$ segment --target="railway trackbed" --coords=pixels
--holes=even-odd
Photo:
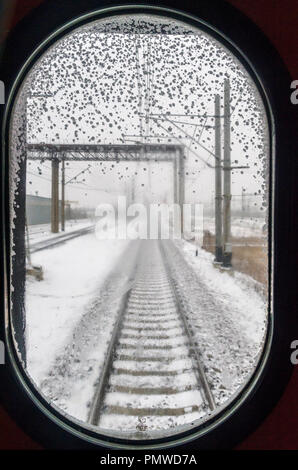
[[[48,239],[37,242],[32,243],[30,247],[30,253],[34,253],[40,251],[51,248],[58,245],[70,240],[74,238],[76,238],[89,233],[93,230],[94,230],[94,225],[93,225],[86,227],[72,231],[68,233],[64,233]]]
[[[104,365],[89,412],[89,423],[103,429],[133,431],[136,436],[145,435],[146,431],[168,429],[176,426],[190,423],[214,411],[215,404],[186,315],[185,308],[179,300],[161,241],[143,241],[135,271],[135,280],[130,290],[126,295],[114,329]]]

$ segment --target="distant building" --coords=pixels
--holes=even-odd
[[[27,221],[28,225],[46,224],[51,222],[51,198],[49,198],[33,195],[26,195],[26,213]],[[89,208],[80,207],[72,208],[69,202],[65,204],[65,220],[76,219],[81,219],[94,216],[94,210]],[[59,201],[59,212],[61,209],[61,201]]]
[[[51,219],[51,199],[44,197],[32,195],[26,195],[26,211],[27,221],[28,225],[34,225],[39,224],[50,223]]]

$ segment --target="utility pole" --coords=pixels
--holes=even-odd
[[[65,231],[65,161],[63,158],[62,162],[62,166],[61,183],[61,230],[64,231]]]
[[[185,175],[184,154],[182,148],[177,148],[177,160],[178,186],[178,199],[180,207],[181,215],[181,232],[183,236],[184,225],[183,216],[183,207],[185,200],[185,188],[184,181]]]
[[[172,161],[173,163],[173,198],[174,204],[178,204],[179,203],[178,196],[178,166],[179,156],[177,151],[175,150],[173,153]]]
[[[25,216],[25,221],[26,239],[26,254],[29,266],[31,267],[32,266],[31,255],[30,247],[29,232],[27,216]]]
[[[221,138],[220,115],[220,96],[216,94],[215,99],[215,160],[216,158],[215,165],[215,260],[213,260],[217,263],[222,263],[223,259],[222,234],[222,189],[221,166]]]
[[[244,188],[242,187],[241,199],[242,205],[242,216],[244,216],[245,210],[245,197]]]
[[[131,188],[131,202],[134,203],[135,203],[135,176],[132,177]]]
[[[58,233],[59,229],[59,163],[58,159],[54,158],[52,160],[52,182],[51,205],[51,229],[52,233]]]
[[[231,143],[230,134],[231,134],[230,111],[230,86],[229,79],[225,79],[224,84],[224,163],[223,167],[224,173],[224,185],[223,208],[223,267],[231,267],[232,252],[231,237],[231,148],[230,150]]]
[[[131,203],[131,195],[130,186],[128,182],[126,180],[125,183],[125,196],[127,205],[128,207]]]

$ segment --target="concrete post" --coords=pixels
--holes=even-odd
[[[178,196],[178,174],[177,161],[179,157],[178,158],[178,153],[175,152],[173,156],[173,199],[175,204],[177,204],[179,203]]]
[[[51,229],[52,233],[58,233],[59,229],[59,161],[53,158],[52,163],[52,182],[51,205]]]
[[[182,235],[184,230],[183,211],[183,207],[185,200],[185,170],[184,157],[184,153],[182,149],[180,148],[178,152],[179,158],[178,165],[179,185],[179,201],[181,213],[181,227]]]
[[[61,230],[64,231],[65,231],[65,162],[63,159],[62,163],[62,167],[61,184]]]
[[[221,263],[223,260],[222,235],[222,188],[221,165],[221,139],[220,116],[220,96],[216,94],[215,99],[215,159],[216,157],[215,164],[215,260],[213,260],[217,263]]]
[[[224,198],[223,231],[223,267],[230,267],[232,258],[231,231],[231,174],[230,135],[231,131],[230,114],[230,84],[228,79],[225,79],[224,86],[224,168],[223,166],[224,174]]]

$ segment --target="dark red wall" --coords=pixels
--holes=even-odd
[[[242,11],[256,23],[273,43],[283,59],[293,78],[298,80],[298,0],[229,0],[229,2]],[[297,366],[283,396],[272,412],[258,429],[236,448],[239,449],[298,449],[298,371]],[[0,449],[41,449],[40,445],[34,442],[20,430],[0,406]],[[19,21],[33,8],[41,4],[44,0],[16,0],[14,14],[11,20],[11,28]],[[289,96],[290,94],[290,83],[289,85]]]

